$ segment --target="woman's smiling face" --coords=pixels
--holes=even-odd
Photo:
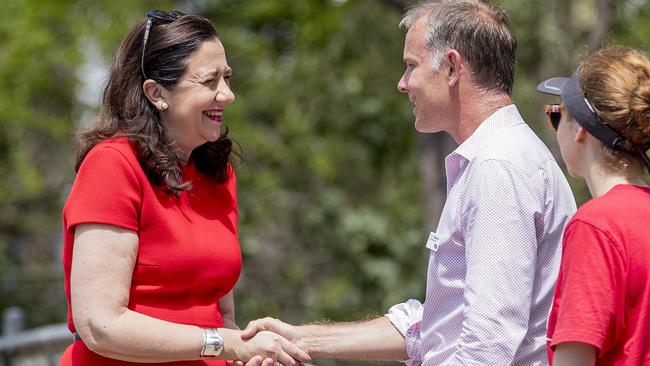
[[[227,62],[224,48],[219,39],[215,38],[203,42],[195,53],[188,58],[186,71],[172,90],[164,92],[163,97],[169,106],[167,110],[161,112],[161,120],[167,131],[168,136],[182,148],[188,157],[193,149],[209,141],[216,141],[220,135],[224,108],[235,100],[235,96],[230,88],[229,81],[232,71]]]

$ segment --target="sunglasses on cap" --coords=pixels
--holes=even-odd
[[[548,124],[552,131],[556,133],[560,123],[561,119],[562,113],[565,109],[563,105],[559,104],[546,104],[545,107],[545,113]]]
[[[147,13],[147,21],[145,30],[144,34],[142,50],[141,57],[141,70],[144,78],[147,79],[144,68],[144,59],[146,47],[150,32],[153,25],[153,21],[155,20],[162,23],[170,23],[176,20],[185,14],[181,12],[177,11],[168,12],[160,10],[152,10]]]

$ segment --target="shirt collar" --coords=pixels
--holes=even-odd
[[[501,134],[504,130],[517,125],[525,123],[522,118],[517,108],[513,103],[497,110],[479,125],[470,137],[461,144],[451,153],[445,159],[445,167],[447,178],[447,187],[448,191],[464,170],[468,162],[472,160],[485,146],[489,144],[492,138]]]
[[[482,148],[489,144],[490,140],[495,136],[500,135],[504,130],[517,125],[525,123],[519,113],[517,108],[513,103],[497,110],[479,125],[472,135],[455,149],[450,155],[458,154],[470,162]]]

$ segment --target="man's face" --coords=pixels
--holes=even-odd
[[[414,22],[409,29],[406,35],[403,57],[407,67],[398,84],[398,91],[408,94],[410,100],[415,106],[413,112],[415,116],[415,129],[420,132],[430,132],[449,131],[447,114],[449,107],[449,88],[445,74],[447,64],[444,60],[439,70],[433,68],[430,52],[426,45],[425,37],[427,26],[426,22],[427,18],[423,16]]]

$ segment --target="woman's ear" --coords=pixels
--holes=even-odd
[[[574,141],[579,144],[584,143],[587,138],[588,134],[587,130],[581,126],[577,123],[573,123],[576,127],[575,132]]]
[[[163,87],[155,81],[148,78],[143,84],[143,90],[146,97],[150,102],[151,104],[155,106],[158,110],[163,111],[168,109],[169,105],[167,101],[164,97],[166,91],[164,87]]]

